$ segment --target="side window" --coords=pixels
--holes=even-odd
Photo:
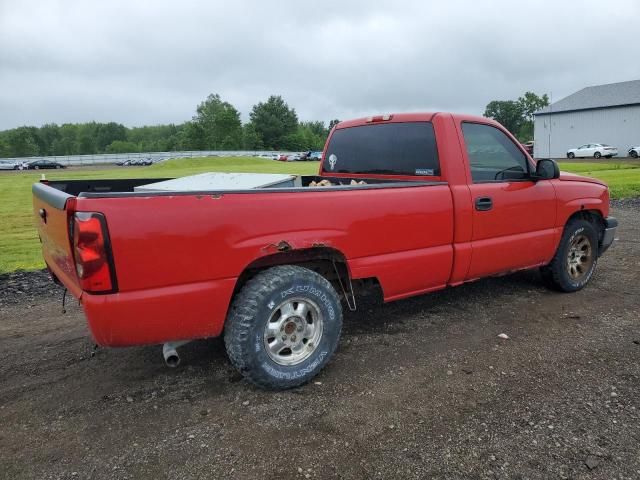
[[[469,160],[473,183],[492,181],[503,181],[524,179],[529,177],[529,169],[526,157],[507,135],[495,127],[488,125],[463,122],[462,128]]]

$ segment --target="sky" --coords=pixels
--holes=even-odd
[[[181,123],[193,117],[197,104],[214,92],[235,106],[247,122],[252,106],[274,94],[281,95],[302,120],[344,119],[382,113],[421,111],[446,111],[481,114],[489,101],[515,99],[526,91],[551,94],[555,101],[587,86],[640,79],[640,41],[638,24],[640,0],[574,1],[403,1],[349,0],[298,1],[80,0],[0,0],[0,129],[57,122],[115,121],[130,126]]]

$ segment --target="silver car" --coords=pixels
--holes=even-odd
[[[20,170],[24,168],[23,163],[23,162],[11,160],[0,160],[0,170]]]
[[[618,149],[607,144],[595,143],[590,144],[585,144],[577,148],[569,149],[567,152],[567,158],[576,158],[585,157],[602,158],[600,157],[610,158],[618,155]]]

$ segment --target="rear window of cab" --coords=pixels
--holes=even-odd
[[[440,176],[440,168],[434,130],[431,122],[407,122],[399,123],[372,124],[335,130],[326,151],[323,163],[323,172],[330,173],[403,175],[408,176]]]

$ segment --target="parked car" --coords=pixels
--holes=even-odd
[[[638,158],[640,155],[640,146],[636,146],[629,149],[628,153],[628,157],[629,156],[633,158]]]
[[[117,164],[115,165],[120,166],[128,166],[130,162],[130,160],[121,160],[115,163]]]
[[[618,151],[616,147],[611,147],[610,145],[597,143],[590,144],[585,144],[577,148],[567,150],[567,158],[576,158],[587,157],[602,158],[600,157],[610,158],[618,155]]]
[[[318,176],[298,176],[293,186],[233,190],[135,192],[135,188],[158,179],[80,180],[49,181],[33,184],[33,211],[44,259],[53,279],[63,284],[81,303],[96,344],[114,347],[164,343],[163,354],[167,366],[179,365],[178,347],[190,340],[223,335],[230,361],[248,380],[264,388],[281,389],[299,386],[316,376],[329,361],[339,344],[344,308],[357,309],[355,291],[375,286],[387,302],[518,270],[541,268],[543,280],[556,290],[573,293],[585,287],[593,276],[598,259],[613,242],[618,221],[609,216],[609,192],[605,183],[594,178],[562,173],[551,158],[533,162],[506,128],[487,118],[455,114],[409,114],[363,118],[338,124],[330,134]]]
[[[322,160],[322,151],[312,151],[309,156],[308,159],[310,160],[314,160],[319,161],[317,160]]]
[[[31,161],[26,163],[26,169],[58,169],[67,168],[63,164],[56,162],[48,160],[43,159],[39,160]]]
[[[277,158],[278,161],[288,161],[288,155],[283,154],[279,154]]]
[[[0,170],[20,170],[24,168],[23,163],[23,162],[8,160],[0,160]]]
[[[296,153],[288,156],[287,161],[299,161],[304,160],[303,156],[301,154],[297,153]]]
[[[523,148],[532,156],[533,156],[534,146],[534,141],[527,141],[529,142],[522,143]]]

